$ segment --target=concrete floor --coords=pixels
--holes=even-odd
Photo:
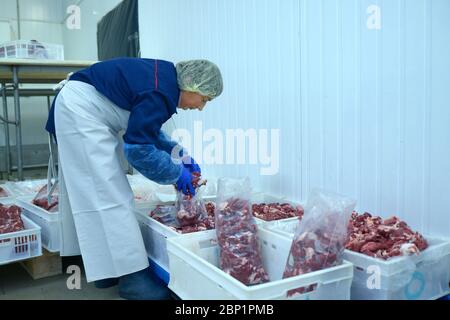
[[[92,283],[88,284],[83,272],[82,277],[80,290],[69,290],[66,284],[69,274],[64,274],[34,281],[27,272],[19,263],[4,266],[0,266],[0,300],[122,300],[118,294],[118,286],[107,289],[97,289]]]

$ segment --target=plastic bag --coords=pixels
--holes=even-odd
[[[246,285],[255,285],[269,281],[269,278],[263,266],[260,250],[256,224],[251,211],[250,198],[250,182],[248,178],[244,179],[229,179],[225,178],[218,181],[218,195],[216,205],[215,214],[217,235],[220,252],[220,265],[221,269]]]
[[[10,197],[11,196],[8,192],[8,191],[1,187],[0,188],[0,198]]]
[[[310,195],[307,201],[304,218],[299,224],[296,231],[284,273],[283,278],[287,278],[336,266],[342,263],[343,259],[343,254],[347,237],[347,230],[351,214],[356,204],[355,201],[337,194],[323,191],[315,190]],[[312,285],[307,288],[300,288],[294,289],[288,292],[288,296],[310,292],[315,289],[315,285]]]
[[[48,201],[48,192],[47,185],[45,185],[45,186],[41,188],[37,195],[35,197],[32,202],[35,205],[40,207],[49,212],[58,212],[58,188],[57,186],[55,190],[51,196],[50,200],[50,204]]]

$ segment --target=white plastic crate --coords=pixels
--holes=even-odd
[[[450,261],[450,242],[442,239],[430,237],[425,237],[429,243],[429,247],[418,255],[406,257],[399,257],[387,260],[387,261],[370,257],[362,254],[346,250],[343,257],[354,264],[354,278],[351,296],[353,300],[432,300],[440,298],[450,293],[449,289],[450,273],[449,269]]]
[[[6,182],[6,186],[17,196],[36,195],[47,183],[47,179],[40,179],[38,180],[32,180],[16,182]]]
[[[366,255],[348,250],[344,250],[344,258],[354,264],[354,278],[352,286],[352,300],[417,300],[436,299],[443,296],[449,292],[450,270],[450,240],[430,237],[425,237],[431,246],[417,256],[403,257],[394,258],[387,261],[370,257]],[[298,222],[288,221],[278,221],[275,223],[263,225],[265,229],[289,239],[293,238]],[[375,280],[380,280],[377,289],[369,289],[376,286]],[[380,277],[376,278],[374,273],[379,271]]]
[[[17,40],[0,44],[0,58],[15,59],[33,59],[56,60],[64,60],[64,46],[62,45],[45,43],[33,41],[23,40]]]
[[[3,265],[40,256],[42,255],[41,234],[41,228],[25,216],[22,211],[21,217],[24,224],[25,230],[17,232],[5,234],[0,234],[0,265]],[[15,205],[21,206],[13,200],[8,200],[0,202],[6,206]]]
[[[308,299],[315,300],[350,300],[350,290],[353,274],[353,265],[345,261],[342,265],[285,279],[282,277],[291,246],[291,241],[281,236],[272,233],[259,227],[259,237],[263,264],[271,280],[267,283],[253,286],[247,286],[221,270],[219,266],[219,250],[215,231],[185,235],[168,239],[168,251],[170,263],[170,276],[169,288],[182,299],[236,300],[283,300],[287,299],[300,300]],[[291,290],[311,285],[317,285],[314,291],[303,294],[298,294],[288,298],[287,293]]]
[[[24,214],[41,228],[42,245],[50,252],[60,252],[60,217],[59,212],[49,212],[37,206],[32,203],[34,196],[22,196],[17,198],[17,202],[24,210]]]
[[[169,227],[149,217],[149,213],[154,210],[158,204],[154,204],[144,208],[137,207],[136,211],[141,230],[148,256],[149,257],[168,272],[169,268],[169,262],[166,242],[168,238],[180,236],[181,234],[175,231]],[[266,202],[264,203],[279,202],[286,202],[284,199],[274,196],[261,193],[252,194],[251,203],[259,203]],[[214,196],[204,196],[204,200],[207,202],[211,201],[215,203],[216,197]],[[262,224],[267,223],[263,220],[255,218],[256,224]],[[164,202],[168,205],[175,203],[173,202]],[[297,217],[292,219],[297,220]]]

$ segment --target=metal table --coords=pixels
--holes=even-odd
[[[54,84],[58,83],[66,78],[68,73],[80,70],[90,66],[96,62],[90,61],[65,61],[43,60],[5,59],[0,59],[0,78],[3,108],[3,117],[0,116],[0,122],[5,123],[5,135],[6,141],[5,145],[6,153],[6,161],[8,172],[11,170],[10,157],[9,125],[14,125],[16,129],[17,163],[18,179],[23,181],[23,164],[21,114],[20,101],[20,95],[29,96],[47,96],[49,101],[49,89],[43,89],[19,90],[19,84]],[[7,100],[8,90],[11,90],[14,99],[15,121],[10,121],[8,117]]]

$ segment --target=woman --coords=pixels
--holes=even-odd
[[[221,74],[217,66],[207,60],[194,60],[175,64],[160,60],[129,58],[121,58],[98,63],[71,76],[54,101],[46,128],[57,138],[59,157],[61,229],[61,256],[82,255],[88,282],[95,281],[97,288],[104,288],[119,284],[119,295],[126,299],[168,299],[169,290],[151,275],[144,243],[133,211],[134,201],[132,191],[120,164],[119,133],[124,129],[125,155],[129,163],[144,176],[160,184],[174,184],[185,193],[195,193],[191,180],[193,172],[200,172],[200,168],[191,157],[185,157],[180,165],[173,158],[181,148],[161,131],[161,126],[175,113],[177,108],[202,110],[207,102],[222,94],[223,84]]]

